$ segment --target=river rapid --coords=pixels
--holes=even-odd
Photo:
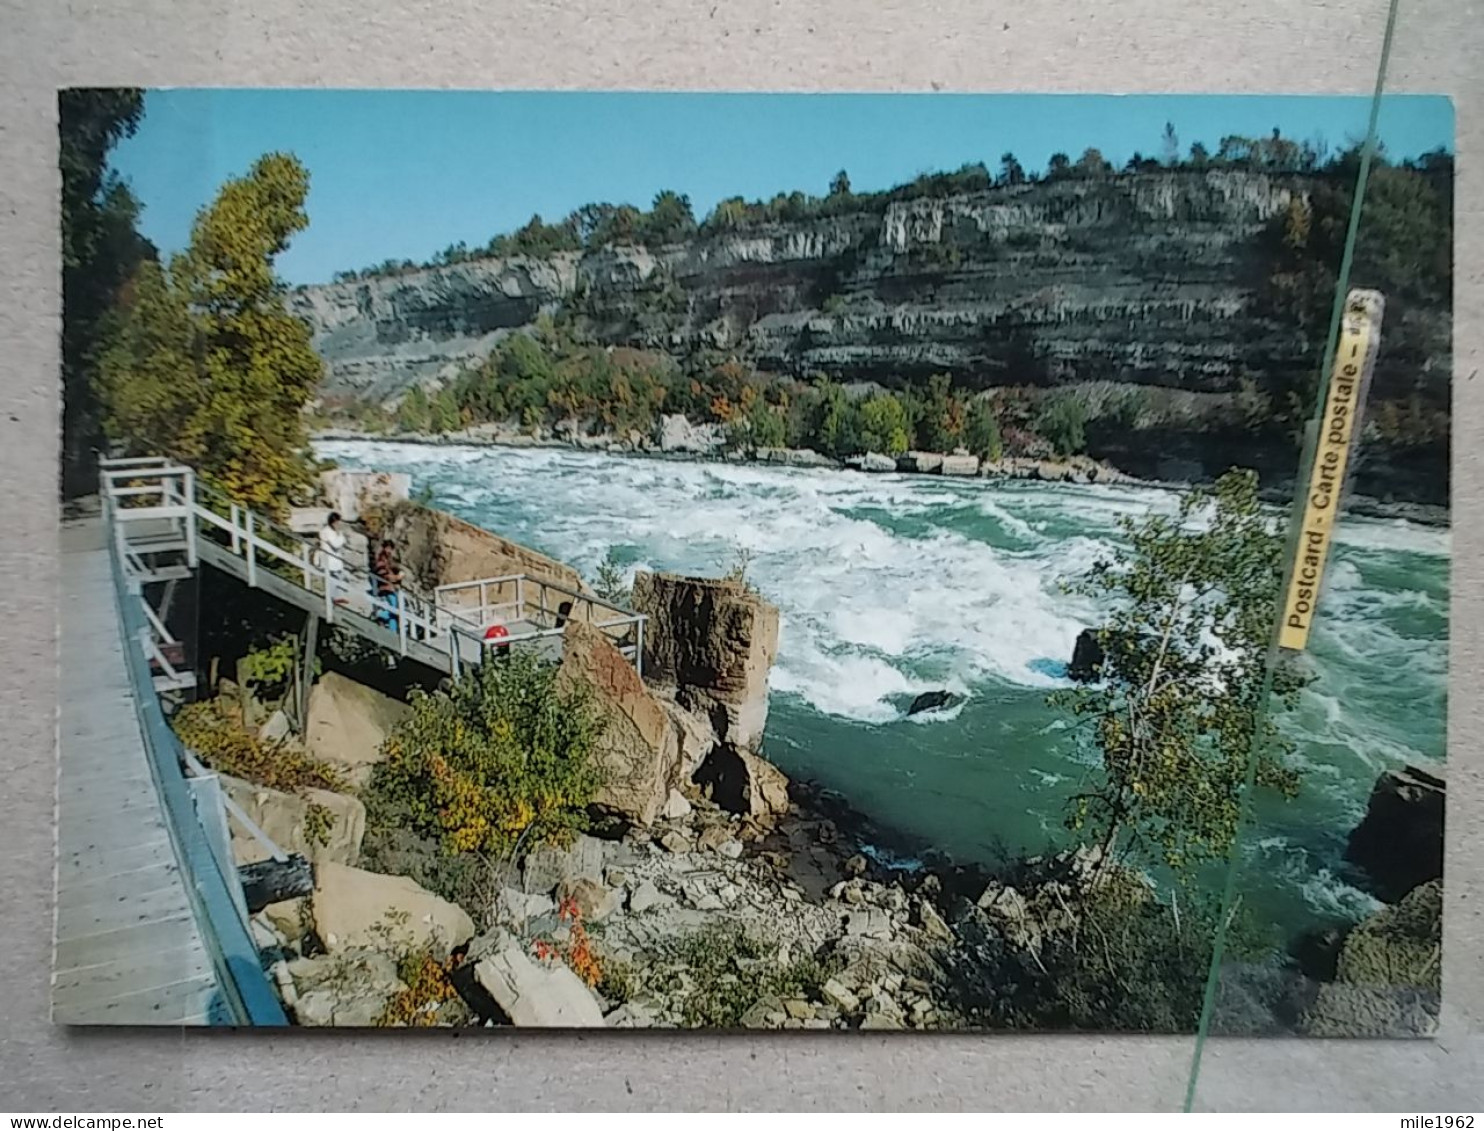
[[[746,553],[748,579],[782,611],[781,646],[772,677],[766,755],[788,773],[834,788],[877,823],[961,859],[987,862],[1061,843],[1066,800],[1096,763],[1045,696],[1067,683],[1064,670],[1079,631],[1100,621],[1098,609],[1058,588],[1115,544],[1117,517],[1176,507],[1174,492],[1149,488],[970,480],[640,458],[569,450],[335,441],[317,444],[318,453],[346,467],[408,472],[438,507],[573,564],[590,579],[611,550],[625,568],[720,574]],[[1448,531],[1394,520],[1343,520],[1311,646],[1319,678],[1284,724],[1298,743],[1304,788],[1292,803],[1264,797],[1244,845],[1244,897],[1252,910],[1285,932],[1357,917],[1378,905],[1350,883],[1340,855],[1380,769],[1442,758],[1444,750],[1448,598]],[[948,687],[965,700],[947,712],[904,717],[916,692]]]

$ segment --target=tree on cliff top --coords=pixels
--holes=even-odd
[[[1109,861],[1133,858],[1166,865],[1180,876],[1205,859],[1223,857],[1230,851],[1240,820],[1247,759],[1256,739],[1259,756],[1256,781],[1292,797],[1299,777],[1286,763],[1292,748],[1261,701],[1264,668],[1281,581],[1284,540],[1259,508],[1255,473],[1233,469],[1210,489],[1189,492],[1175,516],[1156,514],[1120,522],[1128,546],[1099,562],[1072,590],[1115,606],[1099,637],[1104,654],[1098,684],[1052,695],[1052,702],[1091,722],[1101,759],[1101,779],[1074,799],[1068,825],[1097,839]],[[1278,707],[1292,707],[1303,682],[1286,666],[1276,673],[1272,690]]]
[[[109,434],[134,450],[168,455],[197,467],[203,477],[247,505],[278,512],[310,480],[312,468],[302,410],[315,391],[323,365],[310,344],[310,329],[283,306],[284,286],[274,273],[274,260],[307,224],[308,173],[295,157],[276,153],[263,156],[244,177],[227,181],[213,203],[198,213],[187,250],[173,258],[167,270],[152,262],[142,265],[118,310],[99,374]]]
[[[102,442],[102,412],[93,384],[107,316],[119,292],[143,259],[154,255],[153,247],[134,229],[140,207],[126,184],[106,170],[107,155],[118,141],[133,134],[143,113],[143,93],[132,89],[71,89],[59,94],[59,165],[62,179],[61,208],[63,319],[62,350],[63,386],[63,446],[62,491],[67,498],[96,489],[95,469],[91,454]]]

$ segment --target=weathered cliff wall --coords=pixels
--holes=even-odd
[[[701,347],[734,350],[761,367],[796,373],[822,371],[845,377],[905,380],[949,370],[968,386],[1109,379],[1221,391],[1297,366],[1312,366],[1311,343],[1263,315],[1256,296],[1272,267],[1256,238],[1269,221],[1316,185],[1312,176],[1236,170],[1186,170],[1005,187],[968,195],[918,198],[741,233],[705,235],[665,249],[610,247],[540,259],[493,259],[300,290],[289,301],[314,329],[316,346],[328,361],[327,394],[389,400],[414,381],[444,375],[486,354],[501,335],[565,304],[598,340],[683,353]],[[1410,311],[1422,334],[1447,353],[1447,311]],[[1378,388],[1419,377],[1412,357],[1406,374],[1378,377]]]

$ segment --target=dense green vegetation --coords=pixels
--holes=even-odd
[[[134,135],[142,114],[143,96],[139,89],[69,89],[59,93],[63,326],[62,343],[63,399],[62,489],[64,498],[91,492],[96,488],[94,451],[103,445],[102,411],[93,383],[107,316],[122,286],[154,249],[135,229],[140,206],[125,182],[105,168],[108,153],[120,139]]]
[[[303,205],[308,189],[308,171],[290,154],[268,154],[243,177],[227,180],[214,202],[197,215],[188,249],[164,266],[152,259],[141,262],[111,319],[96,378],[105,404],[107,433],[133,452],[170,455],[195,467],[204,478],[240,502],[277,514],[310,482],[313,468],[302,411],[318,386],[323,364],[312,348],[308,326],[283,307],[284,287],[273,271],[274,259],[309,221]]]
[[[501,662],[481,664],[465,678],[431,694],[413,692],[411,713],[389,736],[368,790],[368,813],[384,824],[388,819],[421,836],[439,839],[445,854],[509,854],[517,844],[562,838],[586,826],[586,812],[603,781],[594,752],[602,721],[580,689],[557,686],[558,668],[518,651]]]
[[[389,430],[439,434],[485,424],[514,424],[533,432],[543,430],[651,436],[661,414],[680,413],[694,422],[720,425],[729,447],[743,451],[782,447],[810,448],[840,458],[868,451],[896,454],[910,449],[950,452],[960,448],[989,459],[1002,455],[1001,414],[1020,423],[1018,450],[1049,452],[1056,444],[1038,441],[1031,420],[1016,412],[1014,397],[1000,402],[954,386],[948,374],[935,376],[922,388],[851,390],[822,376],[801,380],[757,372],[733,356],[701,353],[677,360],[661,353],[624,347],[607,348],[580,341],[570,323],[541,318],[532,333],[509,336],[480,364],[433,392],[414,386],[391,411],[363,404],[342,408],[330,406],[331,416],[377,433]],[[1055,410],[1054,418],[1079,411],[1074,407]],[[1042,399],[1048,407],[1061,403],[1055,396]],[[1082,450],[1080,440],[1066,451]]]

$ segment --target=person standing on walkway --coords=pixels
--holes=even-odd
[[[318,532],[317,566],[325,572],[327,586],[335,603],[340,605],[347,604],[347,599],[341,595],[343,584],[340,577],[345,567],[345,552],[348,539],[341,527],[341,514],[331,511],[325,524]]]
[[[374,593],[377,599],[376,619],[393,631],[397,631],[397,612],[399,605],[399,591],[402,584],[403,574],[396,560],[395,545],[391,540],[383,539],[376,554],[373,566]]]

